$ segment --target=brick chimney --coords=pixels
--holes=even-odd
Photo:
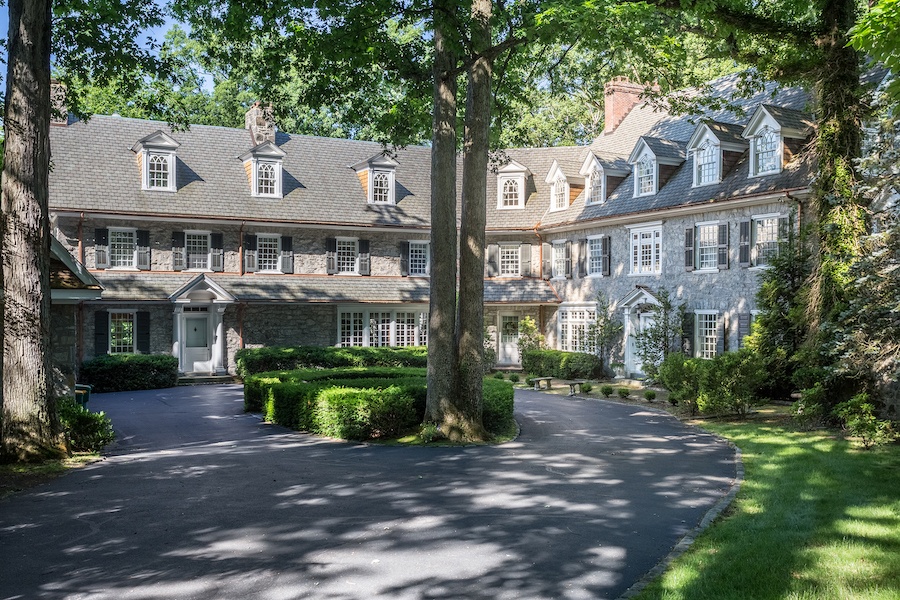
[[[50,84],[50,125],[67,126],[68,122],[68,112],[66,104],[66,89],[65,85],[55,79],[51,79]]]
[[[604,133],[608,134],[613,132],[630,112],[641,100],[640,96],[646,90],[644,85],[633,83],[624,77],[617,77],[607,83],[605,87],[605,110]]]
[[[274,142],[276,129],[274,118],[273,107],[270,105],[263,105],[257,101],[250,108],[245,114],[245,128],[251,131],[252,141],[254,146],[267,142]]]

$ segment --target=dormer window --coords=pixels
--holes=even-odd
[[[687,146],[682,142],[646,136],[642,136],[638,141],[627,162],[632,166],[633,190],[633,196],[638,197],[656,194],[674,174],[685,160],[686,156]]]
[[[604,198],[603,189],[603,175],[599,168],[595,167],[591,171],[588,180],[588,195],[586,201],[587,204],[594,204],[603,202]]]
[[[750,177],[779,173],[785,164],[789,163],[805,145],[814,129],[814,122],[811,115],[797,110],[764,104],[757,107],[741,135],[750,145],[749,173]]]
[[[565,177],[561,174],[558,174],[551,186],[552,208],[554,210],[561,210],[568,207],[568,185]]]
[[[754,175],[760,175],[780,172],[781,163],[781,139],[778,132],[768,127],[764,127],[760,134],[754,138],[752,142],[753,148],[753,159]]]
[[[395,205],[397,202],[395,180],[395,173],[399,163],[384,154],[379,154],[349,167],[355,171],[366,196],[366,203],[372,205]]]
[[[586,156],[579,171],[579,175],[585,178],[585,205],[603,204],[632,171],[628,162],[621,157],[609,156],[601,158],[590,151]]]
[[[283,171],[283,159],[287,154],[272,142],[267,141],[253,148],[238,158],[243,161],[248,177],[251,195],[255,197],[263,197],[280,198],[284,195],[282,189]]]
[[[656,190],[656,164],[651,156],[645,155],[639,160],[635,166],[635,195],[639,196],[655,194]]]
[[[694,186],[700,186],[715,183],[720,180],[719,169],[719,162],[720,152],[718,146],[707,141],[696,150],[694,157],[695,166],[694,173]]]
[[[501,185],[500,208],[521,208],[521,191],[522,185],[519,178],[508,178],[501,180]]]
[[[375,171],[372,177],[372,202],[376,204],[393,204],[393,172]]]
[[[525,195],[527,177],[529,177],[531,173],[525,166],[513,160],[498,170],[497,177],[497,208],[501,210],[508,209],[521,209],[525,208],[526,193]]]
[[[583,176],[579,173],[570,172],[566,173],[558,162],[554,160],[544,181],[549,184],[550,204],[550,210],[553,211],[563,210],[569,207],[573,199],[580,195],[585,186],[586,182]]]
[[[137,155],[137,160],[141,170],[141,189],[145,191],[160,191],[173,192],[177,190],[176,181],[176,149],[181,145],[171,137],[159,129],[158,131],[141,139],[132,147],[132,151]]]

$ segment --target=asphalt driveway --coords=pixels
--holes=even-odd
[[[0,503],[0,597],[4,599],[372,599],[466,598],[471,599],[615,599],[650,569],[728,492],[735,476],[734,451],[725,443],[658,413],[631,406],[524,391],[516,392],[516,410],[522,433],[517,441],[494,447],[402,448],[346,443],[313,437],[266,424],[242,412],[242,387],[229,385],[93,395],[90,408],[109,413],[120,436],[108,459]]]

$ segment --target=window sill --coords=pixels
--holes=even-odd
[[[141,270],[135,267],[110,267],[106,269],[107,271],[130,272],[138,272]]]
[[[637,273],[631,272],[627,275],[630,277],[638,277],[653,276],[657,276],[661,275],[661,271],[656,271],[658,272],[651,272]]]
[[[780,174],[781,170],[772,170],[774,171],[769,171],[752,174],[751,174],[747,177],[751,178],[761,177]]]
[[[706,268],[702,269],[696,269],[692,272],[694,273],[699,274],[711,274],[718,273],[720,272],[718,268]]]
[[[143,188],[142,191],[155,192],[173,193],[177,192],[177,189],[173,188],[151,188],[147,187],[149,188]]]
[[[259,270],[253,273],[263,275],[273,275],[277,274],[280,275],[284,274],[282,271],[278,270]]]
[[[590,279],[600,279],[605,277],[602,273],[589,273],[589,274],[585,276],[585,278]],[[605,276],[608,277],[610,276]]]
[[[184,272],[197,273],[210,273],[214,272],[210,269],[206,268],[193,268],[189,269],[185,269]]]
[[[502,206],[498,205],[496,210],[521,210],[525,208],[524,205],[510,206]]]
[[[753,265],[749,267],[749,270],[754,271],[763,271],[768,270],[772,268],[772,265],[766,264],[762,265]]]
[[[361,276],[361,274],[357,272],[336,272],[338,273],[334,273],[334,275],[339,276],[350,276],[352,277]]]

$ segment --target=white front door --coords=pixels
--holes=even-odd
[[[184,315],[184,345],[184,357],[185,371],[192,372],[212,372],[211,357],[211,341],[208,315],[204,314],[200,316]]]
[[[520,363],[518,347],[519,331],[519,317],[516,315],[500,315],[500,322],[499,340],[498,357],[498,363],[507,365]]]

